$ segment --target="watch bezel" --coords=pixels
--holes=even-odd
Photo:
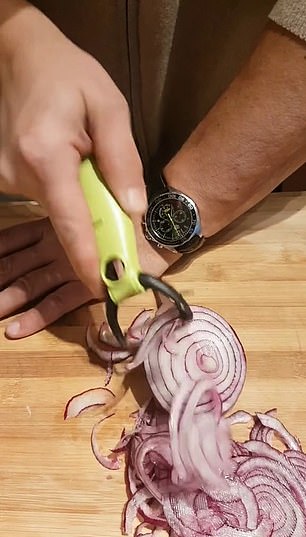
[[[171,190],[158,194],[150,201],[144,220],[146,237],[150,240],[154,242],[160,247],[175,251],[191,240],[196,235],[200,235],[200,215],[196,204],[189,196],[179,191],[172,189]],[[167,202],[167,201],[175,199],[184,203],[192,214],[190,230],[183,240],[176,243],[163,240],[155,231],[151,220],[151,216],[154,212],[155,208],[163,201]]]

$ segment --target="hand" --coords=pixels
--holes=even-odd
[[[78,181],[78,169],[82,157],[94,154],[101,172],[123,209],[133,217],[145,210],[146,199],[141,162],[132,137],[128,106],[124,98],[104,69],[93,58],[70,42],[40,11],[25,2],[17,0],[4,1],[0,8],[0,77],[1,89],[0,154],[0,189],[10,194],[21,194],[40,203],[46,211],[77,275],[95,296],[103,296],[101,284],[96,246],[88,208],[83,197]],[[1,19],[1,13],[6,9],[9,14]]]
[[[8,337],[16,339],[31,335],[46,327],[65,314],[90,301],[94,297],[77,277],[48,219],[41,219],[35,221],[19,225],[0,231],[0,298],[0,319],[16,313],[21,308],[25,311],[8,324],[6,331]],[[139,227],[137,231],[138,249],[142,252],[140,262],[144,271],[148,271],[158,277],[178,258],[169,252],[155,250],[148,244]]]
[[[15,313],[22,308],[27,310],[12,322],[6,329],[6,336],[13,338],[21,338],[32,334],[46,327],[63,315],[84,304],[93,298],[90,292],[76,276],[54,231],[48,219],[42,219],[9,228],[0,232],[0,306],[0,319]]]

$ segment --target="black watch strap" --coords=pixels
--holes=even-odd
[[[167,184],[162,172],[158,171],[152,167],[145,175],[144,180],[145,178],[145,183],[147,191],[147,197],[149,202],[156,196],[165,192],[169,191]]]
[[[197,250],[202,246],[206,239],[202,236],[196,235],[195,236],[181,246],[177,248],[177,251],[182,254],[186,254],[191,253]]]

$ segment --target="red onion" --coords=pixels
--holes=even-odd
[[[176,318],[177,313],[174,308],[169,310],[153,319],[133,362],[129,365],[130,369],[144,362],[147,377],[154,395],[165,410],[170,411],[172,400],[180,385],[189,378],[196,381],[208,376],[211,380],[221,399],[223,412],[228,411],[235,403],[243,387],[246,371],[246,362],[243,348],[236,334],[227,322],[215,312],[206,308],[192,307],[193,315],[193,322],[183,323]],[[212,403],[209,397],[200,401],[198,405],[204,405],[208,409]]]
[[[116,470],[120,468],[120,465],[117,457],[114,453],[112,457],[103,455],[100,450],[98,438],[98,430],[103,422],[107,419],[113,416],[115,414],[110,414],[102,418],[93,428],[91,436],[91,443],[93,452],[98,462],[104,466],[104,467],[112,470]]]
[[[86,410],[88,410],[94,407],[99,407],[108,405],[112,402],[114,402],[115,396],[111,390],[104,388],[94,388],[85,391],[77,395],[72,397],[68,402],[65,409],[64,414],[64,419],[69,419],[75,417],[79,415]]]
[[[253,415],[240,409],[230,416],[225,415],[237,401],[244,384],[246,372],[246,361],[244,351],[237,335],[226,321],[210,309],[193,306],[193,321],[185,323],[177,319],[175,310],[162,311],[152,319],[151,312],[144,311],[136,318],[127,332],[129,351],[123,351],[117,347],[104,324],[96,341],[87,336],[88,345],[108,364],[127,360],[127,371],[143,364],[153,395],[152,399],[134,415],[134,431],[123,434],[109,457],[102,455],[98,447],[97,431],[105,417],[94,427],[92,434],[92,447],[97,460],[108,469],[119,469],[119,457],[122,453],[126,459],[126,475],[129,497],[124,513],[123,534],[130,534],[136,517],[141,520],[134,536],[155,536],[158,529],[166,530],[170,537],[306,537],[306,457],[299,442],[276,417],[276,409]],[[238,424],[253,424],[246,442],[235,442],[231,436],[231,429]],[[274,435],[284,443],[284,451],[277,450],[271,445]],[[80,409],[80,401],[77,397],[76,409]]]
[[[114,364],[122,362],[133,356],[133,350],[135,350],[143,340],[152,317],[152,310],[144,310],[134,319],[127,332],[127,337],[128,349],[120,349],[117,341],[109,329],[107,323],[103,322],[99,331],[98,338],[93,335],[92,328],[88,326],[86,334],[86,342],[88,349],[95,353],[95,355],[103,361],[107,362],[107,375],[104,384],[106,386],[110,383],[113,373],[113,368]]]

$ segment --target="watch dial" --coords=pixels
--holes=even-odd
[[[147,224],[151,233],[159,243],[167,245],[173,245],[180,244],[189,239],[193,232],[196,224],[196,215],[194,207],[185,197],[177,193],[173,193],[160,196],[150,207],[147,218]]]

